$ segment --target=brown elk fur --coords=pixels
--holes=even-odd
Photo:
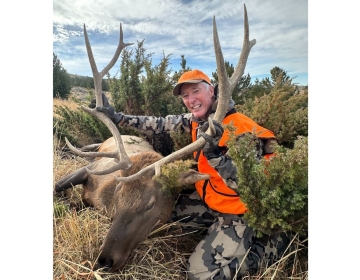
[[[146,151],[154,151],[153,147],[145,140],[141,138],[136,136],[127,135],[123,135],[121,136],[124,146],[125,150],[127,151],[129,155],[140,153]],[[99,151],[104,152],[111,152],[115,151],[116,147],[116,145],[114,137],[110,137],[102,143],[100,147],[99,146]]]
[[[160,154],[153,152],[144,152],[140,154],[136,154],[129,157],[133,163],[132,167],[128,170],[125,171],[121,170],[111,173],[107,175],[90,175],[87,180],[83,185],[83,193],[82,197],[83,201],[86,205],[92,205],[98,209],[102,209],[108,212],[113,209],[114,205],[113,196],[114,198],[115,189],[118,183],[115,179],[115,177],[128,176],[137,172],[148,165],[162,158]],[[112,159],[103,158],[99,162],[102,168],[107,168],[111,166],[113,161]],[[137,188],[138,181],[135,181],[128,183],[129,187]],[[107,214],[111,216],[110,212]]]

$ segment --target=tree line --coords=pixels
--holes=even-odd
[[[89,89],[94,89],[94,81],[92,77],[82,76],[67,73],[66,69],[62,65],[61,61],[55,53],[53,53],[53,98],[58,98],[67,99],[70,93],[71,88],[75,86],[83,87]],[[109,85],[106,79],[103,79],[102,83],[102,87],[104,91],[109,91]]]

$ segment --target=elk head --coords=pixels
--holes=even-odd
[[[116,271],[123,268],[135,248],[143,241],[144,241],[153,229],[168,222],[170,218],[175,200],[177,196],[176,193],[171,194],[163,189],[161,184],[149,176],[137,179],[127,182],[120,182],[115,189],[113,198],[114,204],[114,213],[111,226],[100,249],[101,251],[98,261],[99,265],[107,267],[112,271]],[[130,157],[133,162],[132,167],[127,170],[121,172],[121,176],[125,177],[133,174],[162,158],[160,154],[153,152],[149,152]],[[209,179],[208,175],[199,173],[194,170],[189,170],[179,176],[177,186],[193,184],[199,180]]]
[[[113,151],[107,152],[82,152],[74,147],[66,140],[69,147],[74,153],[83,156],[112,158],[112,165],[100,170],[95,164],[85,169],[91,176],[103,176],[117,181],[117,185],[111,189],[111,197],[114,209],[113,221],[101,247],[101,253],[99,257],[99,264],[111,268],[112,272],[122,268],[137,245],[146,239],[151,230],[159,223],[167,223],[174,203],[174,197],[168,197],[162,190],[161,184],[155,181],[153,175],[158,176],[162,165],[183,158],[204,146],[206,140],[202,138],[166,157],[162,156],[155,152],[143,153],[129,157],[124,148],[119,131],[113,123],[104,114],[93,109],[81,107],[86,111],[100,119],[110,130],[114,136],[116,144]],[[213,36],[219,82],[219,89],[218,106],[214,118],[217,122],[221,123],[226,113],[233,89],[243,75],[249,52],[256,42],[255,40],[249,41],[249,28],[246,8],[244,4],[244,39],[243,46],[239,60],[232,76],[228,78],[217,32],[215,17],[213,19]],[[95,81],[96,101],[96,106],[102,106],[101,79],[116,61],[115,56],[109,64],[102,72],[98,73],[84,25],[85,39],[90,62]],[[199,173],[193,170],[188,170],[178,178],[178,185],[192,184],[199,180],[209,179],[209,175]],[[118,57],[123,47],[129,45],[122,42],[122,30],[120,24],[120,40],[116,55]],[[210,127],[206,133],[210,135],[214,135],[214,128],[209,118]]]

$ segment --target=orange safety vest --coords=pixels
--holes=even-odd
[[[241,200],[238,194],[224,183],[223,179],[214,168],[210,166],[206,158],[203,154],[201,149],[199,156],[197,155],[198,151],[194,152],[194,158],[198,158],[198,171],[210,175],[210,179],[206,180],[202,180],[195,183],[195,186],[198,193],[207,206],[216,211],[221,213],[234,214],[243,214],[248,210],[245,204]],[[255,132],[258,138],[275,138],[274,134],[269,130],[262,127],[257,124],[251,119],[240,113],[236,112],[226,116],[221,124],[229,124],[233,121],[233,125],[237,128],[235,134],[238,135],[247,132]],[[219,142],[219,146],[226,146],[226,144],[229,139],[230,131],[225,130]],[[196,141],[197,135],[197,130],[195,129],[199,124],[195,122],[192,122],[192,141]]]

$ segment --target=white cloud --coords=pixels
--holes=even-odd
[[[146,1],[142,0],[114,1],[84,1],[54,0],[53,9],[54,13],[53,44],[55,53],[61,53],[60,59],[68,72],[87,73],[91,75],[90,67],[81,68],[84,63],[74,63],[75,60],[85,60],[87,66],[87,56],[82,35],[85,22],[99,69],[103,62],[105,66],[115,50],[119,35],[119,23],[122,23],[125,42],[135,42],[145,39],[144,46],[149,53],[153,53],[154,62],[165,54],[172,54],[171,59],[175,61],[179,60],[182,54],[198,68],[205,67],[213,68],[209,74],[216,69],[213,47],[212,34],[212,19],[215,14],[221,44],[225,59],[236,65],[242,47],[243,37],[243,8],[244,2],[235,0],[194,1],[152,0]],[[256,39],[257,43],[251,51],[245,71],[252,75],[269,74],[271,68],[278,66],[289,72],[307,73],[308,62],[307,19],[307,1],[285,0],[268,1],[252,0],[246,3],[250,28],[250,39]],[[65,54],[69,50],[76,49],[77,43],[83,47],[76,52],[76,57],[72,57],[71,53]],[[177,69],[179,65],[175,64],[170,66]],[[101,35],[101,39],[96,38]]]

